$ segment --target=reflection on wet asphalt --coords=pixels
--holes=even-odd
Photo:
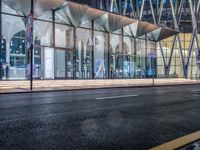
[[[200,141],[195,141],[197,142],[194,142],[185,146],[184,146],[181,148],[177,150],[200,150]]]

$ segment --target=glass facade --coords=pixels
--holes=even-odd
[[[32,7],[30,0],[23,3],[19,1],[1,0],[1,14],[0,37],[1,42],[0,55],[0,80],[4,81],[11,80],[43,80],[76,79],[121,79],[150,78],[154,77],[161,78],[187,78],[198,79],[200,74],[200,69],[197,56],[198,52],[200,53],[199,47],[200,41],[200,5],[199,1],[191,0],[182,1],[170,0],[112,0],[108,1],[100,0],[81,2],[96,8],[137,19],[157,25],[171,28],[181,33],[169,37],[159,41],[155,41],[149,38],[148,34],[136,36],[132,36],[124,30],[125,25],[121,27],[117,22],[113,26],[108,20],[108,26],[97,20],[104,14],[94,17],[92,12],[82,9],[77,12],[79,6],[70,6],[74,9],[69,9],[69,6],[65,7],[62,0],[50,0],[49,6],[42,8],[44,4],[38,0],[33,0]],[[109,26],[114,27],[118,25],[118,28],[115,30]],[[31,50],[29,40],[33,43]],[[32,19],[33,14],[33,24],[30,23]],[[70,11],[70,15],[66,15]]]
[[[160,42],[156,42],[157,59],[157,63],[156,67],[157,73],[157,77],[169,77],[199,79],[200,75],[199,64],[196,58],[198,53],[200,41],[199,36],[200,38],[200,2],[197,0],[187,0],[183,1],[179,0],[111,0],[107,1],[103,0],[94,0],[96,1],[91,1],[91,5],[94,7],[113,12],[122,15],[149,22],[162,26],[166,26],[171,28],[180,32],[179,34],[165,39]]]

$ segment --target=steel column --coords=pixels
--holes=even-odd
[[[145,1],[145,0],[142,0],[142,3],[140,13],[139,19],[140,19],[141,21],[143,12]]]
[[[2,50],[3,52],[2,45],[2,13],[1,15],[2,11],[2,1],[0,1],[0,80],[1,80],[3,75],[2,74]]]
[[[76,71],[77,67],[76,62],[76,53],[77,49],[76,48],[77,44],[76,31],[76,27],[74,27],[74,38],[73,36],[74,40],[74,46],[73,59],[73,69],[74,67],[73,72],[73,79],[76,79]]]
[[[154,22],[154,24],[157,24],[156,20],[153,6],[152,1],[153,0],[149,0],[152,14]]]
[[[92,78],[93,80],[95,76],[93,75],[95,75],[94,70],[94,55],[95,47],[94,46],[96,45],[93,45],[92,48]],[[95,39],[94,34],[94,20],[92,20],[92,41],[95,42],[93,40]]]
[[[147,49],[148,51],[147,47],[148,43],[147,42],[147,35],[145,33],[145,77],[147,77],[147,61],[148,63],[147,58],[148,60],[147,55]]]
[[[193,10],[194,8],[192,4],[192,2],[193,1],[189,0],[189,5],[191,13],[192,19],[193,30],[192,34],[192,38],[190,42],[189,53],[187,60],[187,62],[185,66],[186,70],[185,74],[186,72],[186,78],[187,78],[189,63],[190,65],[190,60],[192,55],[193,45],[194,47],[194,42],[196,39],[196,44],[198,48],[198,42],[197,31],[197,27],[196,18],[194,14],[194,10]]]
[[[110,62],[111,64],[110,59],[111,55],[110,42],[110,33],[108,31],[108,78],[111,79],[111,73]]]
[[[124,35],[123,37],[124,32],[122,28],[121,31],[121,43],[122,53],[120,57],[122,57],[122,76],[124,79]]]
[[[185,67],[185,63],[183,54],[182,49],[180,37],[180,35],[177,35],[177,38],[179,46],[179,51],[181,58],[182,65],[184,73],[184,77],[187,78],[187,68]],[[176,30],[179,30],[179,26],[177,20],[174,9],[173,1],[171,0],[170,0],[170,4],[172,12],[174,24]]]
[[[172,42],[171,50],[169,59],[167,67],[168,71],[167,69],[167,75],[169,75],[170,68],[171,64],[171,60],[173,56],[174,48],[176,40],[178,40],[179,44],[179,50],[180,50],[182,65],[183,70],[185,73],[185,62],[182,60],[184,59],[182,56],[183,55],[182,52],[182,48],[180,43],[181,43],[179,35],[178,34],[176,39],[176,35],[174,38]],[[179,9],[177,8],[178,10],[177,15],[175,15],[174,8],[172,1],[170,0],[170,1],[172,12],[174,24],[176,30],[179,30],[179,26],[181,17],[180,13],[181,15],[181,12],[183,4],[183,0],[181,0]],[[177,17],[178,19],[180,21],[177,21]]]
[[[134,61],[136,65],[136,60],[137,52],[137,44],[136,46],[137,42],[136,44],[136,38],[133,38],[134,46]],[[136,66],[135,64],[134,67],[134,77],[136,77]]]
[[[52,34],[53,41],[52,39],[53,44],[52,42],[53,47],[54,55],[54,78],[57,78],[56,75],[57,66],[56,64],[55,66],[55,61],[56,63],[57,64],[57,61],[56,61],[57,57],[55,57],[56,53],[55,44],[55,10],[52,10],[52,26],[53,34],[52,32],[53,36]]]
[[[171,50],[170,55],[167,66],[167,68],[169,68],[167,71],[167,75],[169,75],[170,68],[171,64],[171,61],[173,56],[174,48],[176,41],[176,36],[174,36],[174,38],[172,42]]]
[[[160,6],[160,10],[157,12],[159,12],[158,17],[159,15],[158,24],[160,24],[163,8],[163,0],[161,0]]]
[[[32,34],[31,32],[32,40],[30,50],[30,88],[31,92],[33,88],[33,21],[32,23],[31,27],[32,25],[32,31],[31,29]],[[31,0],[31,11],[30,12],[33,17],[34,14],[34,0]]]
[[[160,51],[163,64],[163,66],[165,74],[166,75],[167,68],[165,58],[164,60],[164,55],[162,45],[162,44],[159,40],[158,44],[159,42]],[[158,15],[159,19],[157,24],[160,24],[162,14],[163,8],[163,0],[161,0],[159,14]]]

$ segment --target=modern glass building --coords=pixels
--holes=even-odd
[[[0,80],[31,80],[87,79],[120,79],[151,78],[152,76],[156,78],[187,78],[198,79],[200,74],[199,68],[200,60],[200,51],[199,47],[200,41],[200,1],[196,0],[90,0],[81,1],[49,0],[1,0],[0,13]]]

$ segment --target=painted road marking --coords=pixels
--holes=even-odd
[[[200,90],[200,89],[193,89],[190,91],[195,92],[199,92]]]
[[[193,133],[179,138],[168,142],[163,144],[150,149],[148,150],[172,150],[177,149],[181,147],[196,141],[197,140],[199,140],[200,138],[200,131],[195,132]]]
[[[120,96],[105,97],[99,97],[94,99],[100,100],[105,99],[110,99],[121,98],[132,97],[136,97],[140,95],[122,95]]]
[[[199,97],[200,95],[198,94],[191,94],[194,96]]]

